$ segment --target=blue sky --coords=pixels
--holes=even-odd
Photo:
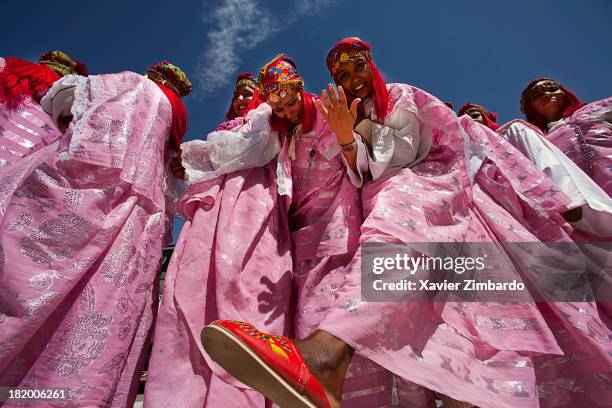
[[[55,2],[2,0],[0,54],[35,60],[40,53],[53,49],[61,49],[85,63],[93,74],[131,70],[139,73],[164,58],[183,68],[194,84],[194,92],[184,100],[190,116],[187,139],[201,138],[221,120],[229,103],[236,73],[247,71],[255,72],[278,53],[284,52],[295,60],[310,92],[318,92],[331,80],[324,64],[325,54],[338,38],[358,36],[372,44],[374,59],[388,81],[410,83],[460,107],[466,101],[480,102],[499,114],[501,123],[521,116],[518,105],[521,90],[535,76],[550,76],[560,81],[586,102],[612,96],[611,74],[612,2],[608,0],[518,0],[501,2],[474,0],[470,2],[442,1],[289,0],[284,2],[257,0],[176,1],[172,2],[148,0],[100,1],[83,0],[74,4]]]

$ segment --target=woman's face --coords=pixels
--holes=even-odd
[[[340,64],[335,74],[334,79],[337,85],[341,86],[346,92],[354,98],[366,99],[372,96],[373,92],[372,76],[370,64],[361,56]]]
[[[543,117],[549,122],[559,120],[563,115],[563,110],[567,102],[567,96],[558,84],[550,81],[540,81],[534,85],[532,93],[529,102],[534,111]]]
[[[484,125],[485,124],[485,120],[483,115],[481,111],[477,108],[468,108],[464,113],[464,114],[469,116],[475,121],[480,123]]]
[[[285,96],[281,97],[278,102],[270,103],[273,113],[277,117],[288,121],[295,125],[302,123],[304,114],[304,107],[300,92],[292,90],[288,90]]]
[[[244,116],[249,106],[250,101],[253,97],[254,93],[254,89],[247,86],[240,86],[234,93],[232,104],[232,108],[234,113],[237,117]]]

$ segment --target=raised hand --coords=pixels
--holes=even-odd
[[[342,87],[338,85],[338,97],[332,84],[328,84],[328,92],[323,91],[320,99],[316,100],[315,104],[325,119],[329,126],[335,132],[339,144],[343,145],[351,143],[354,139],[353,132],[353,128],[358,115],[357,112],[358,105],[361,100],[360,98],[353,100],[349,108],[346,97]]]

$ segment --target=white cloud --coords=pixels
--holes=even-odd
[[[333,5],[335,0],[304,0],[296,2],[297,10],[298,15],[315,15],[321,12],[325,9]]]
[[[240,55],[247,51],[252,49],[265,40],[272,34],[281,30],[275,23],[278,19],[257,0],[222,0],[214,6],[204,3],[205,13],[202,20],[211,27],[206,35],[207,39],[206,50],[200,55],[197,68],[196,79],[200,95],[204,96],[214,92],[230,83],[234,78],[241,62]],[[333,4],[334,0],[296,0],[294,11],[291,21],[296,21],[299,17],[316,15],[326,8]],[[285,25],[290,23],[284,17]]]

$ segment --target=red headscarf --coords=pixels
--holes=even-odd
[[[304,92],[304,83],[293,60],[284,54],[280,54],[274,58],[271,62],[262,67],[259,74],[258,83],[259,90],[266,101],[273,101],[284,96],[283,93],[290,89],[299,92],[303,104],[304,114],[302,124],[302,133],[309,133],[314,127],[316,115],[316,108],[314,104],[314,95]],[[283,135],[287,134],[292,130],[295,125],[286,119],[282,119],[273,114],[271,115],[270,122],[272,129]]]
[[[71,60],[68,56],[60,51],[53,51],[46,54],[42,54],[40,58],[40,63],[36,64],[16,57],[10,57],[6,58],[6,64],[4,68],[0,73],[0,104],[10,110],[16,109],[26,97],[30,97],[38,102],[47,92],[54,82],[58,80],[61,76],[69,74],[77,74],[86,76],[88,73],[86,67],[82,64],[76,61]]]
[[[558,85],[565,93],[567,97],[566,104],[563,109],[563,117],[565,118],[570,116],[577,110],[586,105],[578,99],[575,94],[565,88],[555,80],[548,78],[538,78],[531,81],[527,87],[522,91],[520,103],[521,110],[525,115],[528,122],[536,126],[546,132],[546,120],[543,118],[535,111],[530,103],[532,88],[539,82],[544,81],[551,81]]]
[[[187,112],[185,107],[180,98],[189,94],[192,89],[192,85],[182,70],[168,61],[163,61],[147,70],[145,75],[157,84],[170,102],[172,109],[172,123],[171,134],[174,144],[174,148],[178,149],[186,132],[187,124]]]
[[[373,98],[376,112],[379,121],[382,122],[385,118],[389,111],[389,95],[384,78],[371,58],[371,46],[367,43],[356,37],[342,39],[337,42],[333,48],[328,52],[326,59],[326,63],[331,75],[335,79],[334,73],[341,63],[358,56],[364,57],[370,66],[371,70],[374,94]],[[349,105],[353,98],[348,94]]]
[[[253,97],[249,100],[249,104],[245,114],[259,106],[263,101],[258,91],[257,86],[257,82],[254,76],[250,73],[242,73],[238,75],[234,89],[234,94],[238,89],[238,88],[243,86],[247,86],[253,89]],[[235,119],[236,115],[233,109],[233,102],[234,98],[232,98],[227,112],[225,116],[225,121],[229,121]]]
[[[462,106],[459,111],[459,116],[462,116],[469,109],[475,109],[479,110],[485,122],[485,125],[494,131],[496,131],[500,126],[496,123],[497,119],[497,114],[493,112],[489,112],[484,106],[476,104],[476,103],[469,102]]]

